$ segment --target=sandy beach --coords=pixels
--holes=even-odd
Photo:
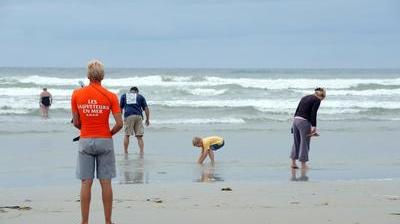
[[[170,142],[178,142],[182,139],[190,139],[193,133],[204,134],[205,130],[190,131],[178,130],[151,129],[146,136],[147,150],[144,159],[138,159],[133,148],[128,158],[122,154],[122,136],[116,135],[115,141],[118,175],[113,181],[114,191],[114,205],[113,216],[116,223],[202,223],[206,222],[221,223],[288,223],[292,222],[305,223],[350,223],[355,224],[400,223],[400,181],[397,177],[398,158],[394,145],[387,139],[394,139],[398,133],[397,129],[388,131],[371,130],[359,131],[345,131],[339,132],[321,128],[323,135],[313,141],[311,168],[303,177],[298,170],[294,179],[289,166],[288,152],[290,137],[283,123],[281,128],[271,130],[238,132],[227,130],[218,131],[230,141],[226,148],[216,153],[217,162],[215,168],[211,168],[207,165],[201,169],[194,163],[198,155],[197,150],[184,142],[170,147]],[[2,158],[2,176],[4,181],[0,190],[0,223],[30,223],[34,224],[51,223],[80,223],[79,182],[74,176],[76,157],[76,144],[71,142],[71,137],[76,134],[72,128],[68,131],[51,133],[52,141],[48,142],[49,133],[10,135],[0,135],[1,142],[7,147],[5,157]],[[98,182],[96,181],[92,192],[91,223],[103,223],[103,212]],[[246,153],[249,149],[247,143],[252,142],[253,153]],[[231,188],[233,191],[222,191],[221,188]]]
[[[255,183],[198,183],[182,184],[114,185],[114,209],[113,216],[116,223],[202,223],[208,222],[215,223],[316,223],[337,223],[368,224],[383,223],[387,224],[400,222],[400,181],[389,180],[385,181],[347,181],[325,182]],[[1,206],[22,206],[21,210],[4,208],[0,209],[0,223],[14,224],[27,223],[57,223],[62,224],[79,223],[80,218],[79,207],[79,186],[71,187],[49,187],[2,189],[0,198]],[[98,183],[93,190],[91,217],[91,223],[103,223],[103,214]],[[233,191],[222,191],[221,188],[229,188]]]

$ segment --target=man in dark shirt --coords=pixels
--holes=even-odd
[[[128,154],[129,137],[135,133],[140,151],[140,155],[144,155],[144,145],[143,136],[144,132],[143,121],[143,110],[146,115],[145,125],[149,127],[149,121],[150,113],[145,99],[139,92],[138,87],[132,87],[129,92],[122,95],[120,101],[120,106],[124,113],[125,136],[124,137],[124,152]]]
[[[302,168],[307,168],[306,163],[309,159],[308,156],[310,144],[310,138],[313,136],[318,136],[316,129],[317,121],[317,112],[319,108],[321,101],[325,98],[326,94],[325,89],[321,88],[315,88],[315,94],[304,96],[300,101],[295,113],[294,118],[292,129],[294,138],[294,142],[293,144],[291,153],[292,165],[291,165],[293,169],[297,169],[296,159],[300,161],[302,165]]]

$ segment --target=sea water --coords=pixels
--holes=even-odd
[[[146,99],[151,111],[151,126],[146,129],[146,154],[144,158],[136,157],[133,153],[127,157],[117,151],[117,158],[119,177],[117,183],[143,183],[177,181],[189,181],[286,180],[292,175],[287,171],[288,156],[291,144],[290,125],[300,97],[313,93],[314,87],[326,87],[328,96],[321,104],[318,114],[318,124],[321,135],[320,140],[312,141],[312,167],[310,177],[315,180],[370,179],[400,178],[398,170],[400,158],[397,149],[396,135],[400,132],[400,70],[354,69],[197,69],[107,69],[103,85],[119,96],[128,91],[130,87],[137,86]],[[22,185],[15,177],[25,178],[33,176],[32,183],[66,183],[73,177],[76,146],[68,140],[79,133],[71,126],[70,98],[74,89],[79,88],[79,80],[88,85],[85,68],[0,68],[0,137],[4,143],[0,150],[4,156],[0,157],[0,174],[7,186]],[[223,134],[228,144],[217,155],[217,166],[202,168],[194,165],[198,152],[190,146],[191,135]],[[40,117],[39,104],[39,94],[45,86],[53,96],[53,103],[50,110],[50,118],[45,120]],[[61,164],[65,164],[55,179],[45,177],[52,176],[52,168],[59,166],[48,156],[49,150]],[[29,148],[23,141],[52,141],[53,137],[62,143],[56,144],[38,144]],[[34,161],[24,159],[21,163],[21,152],[37,156]],[[120,134],[115,141],[118,148],[122,143]],[[164,150],[164,145],[153,141],[163,140],[169,148]],[[271,147],[264,147],[265,139],[273,143]],[[53,148],[58,145],[60,151],[52,152],[49,145]],[[132,138],[131,147],[136,147],[136,142]],[[317,148],[330,148],[326,152]],[[19,164],[15,169],[9,164]],[[39,174],[29,171],[39,169]]]

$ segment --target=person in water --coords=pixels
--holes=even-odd
[[[52,103],[52,95],[47,90],[47,88],[43,88],[43,90],[40,95],[40,98],[39,103],[43,119],[44,118],[48,118],[48,112],[50,107]]]
[[[193,137],[192,142],[193,146],[201,148],[201,152],[197,162],[199,164],[203,164],[203,163],[207,156],[210,158],[212,166],[213,164],[214,166],[214,151],[215,151],[223,147],[225,142],[223,138],[218,136],[211,136],[209,137],[202,138],[198,137]]]
[[[299,160],[302,168],[307,168],[306,164],[309,160],[310,140],[312,136],[318,136],[317,129],[316,130],[317,122],[317,112],[319,108],[321,101],[325,99],[326,95],[325,89],[321,88],[316,88],[314,94],[308,95],[303,97],[300,101],[296,110],[294,117],[292,129],[294,140],[292,148],[290,157],[292,161],[291,167],[294,169],[298,168],[296,161]]]
[[[150,112],[145,98],[139,93],[139,89],[135,86],[130,88],[129,92],[122,95],[120,99],[120,107],[124,112],[124,124],[125,128],[124,143],[124,152],[128,154],[129,140],[130,136],[134,134],[137,139],[139,150],[140,155],[144,155],[144,142],[143,137],[144,133],[143,118],[143,110],[145,114],[145,125],[149,127],[150,121]]]

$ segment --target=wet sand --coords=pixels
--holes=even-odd
[[[114,140],[117,160],[118,177],[113,181],[114,191],[114,220],[118,223],[246,223],[348,223],[355,224],[372,223],[400,223],[400,182],[398,150],[396,140],[400,134],[400,130],[372,129],[345,129],[340,131],[321,128],[321,136],[312,140],[310,170],[303,174],[299,169],[293,174],[289,168],[289,154],[291,142],[291,136],[287,129],[282,128],[275,130],[248,131],[222,130],[190,130],[148,129],[145,138],[146,151],[143,160],[136,155],[136,143],[133,138],[129,156],[122,155],[122,135],[118,134]],[[52,223],[80,223],[79,182],[74,177],[77,145],[71,141],[77,132],[68,126],[67,131],[47,133],[28,133],[0,135],[0,154],[0,223],[14,224],[27,223],[33,224]],[[224,136],[227,142],[224,148],[216,152],[216,167],[200,167],[195,164],[199,151],[190,145],[190,140],[193,135],[201,135],[218,134]],[[97,180],[93,190],[91,213],[91,223],[103,223],[103,212],[98,183]],[[222,188],[231,188],[233,191],[221,191]]]
[[[386,181],[351,181],[311,182],[267,183],[263,182],[251,183],[200,183],[178,184],[118,185],[114,185],[114,203],[113,218],[116,223],[202,223],[208,222],[215,223],[313,223],[317,224],[326,223],[348,223],[371,224],[382,223],[389,224],[400,223],[400,180],[388,180]],[[0,223],[14,224],[27,223],[57,223],[62,224],[79,223],[80,218],[79,195],[79,186],[71,187],[46,187],[1,189],[0,200],[2,206],[20,206],[25,208],[20,209],[0,208]],[[98,182],[94,187],[92,198],[91,217],[91,223],[103,223],[103,214]],[[222,191],[221,188],[229,188],[233,191]]]
[[[128,157],[123,154],[122,143],[123,137],[121,133],[114,137],[114,141],[117,163],[117,177],[113,183],[142,183],[159,184],[199,182],[206,175],[213,176],[214,181],[237,182],[247,182],[270,181],[286,182],[291,179],[289,154],[292,142],[292,137],[288,129],[253,131],[216,130],[212,131],[198,130],[163,130],[147,129],[145,136],[145,155],[143,160],[138,157],[136,139],[131,139],[130,153]],[[400,159],[396,140],[399,136],[400,131],[385,131],[368,129],[335,131],[320,129],[321,136],[313,139],[311,144],[310,159],[310,170],[307,175],[310,181],[353,180],[400,178]],[[67,132],[13,134],[0,136],[1,145],[0,150],[0,188],[5,187],[66,186],[79,185],[79,181],[75,179],[75,173],[77,150],[78,144],[71,141],[78,133],[68,124]],[[225,138],[225,146],[215,153],[216,163],[215,169],[209,174],[195,164],[199,154],[199,149],[191,146],[191,138],[195,135],[203,136],[217,134]]]

